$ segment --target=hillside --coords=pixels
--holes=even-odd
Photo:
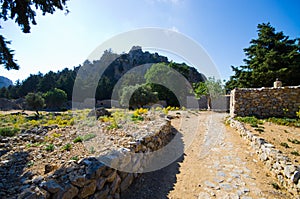
[[[0,90],[0,96],[3,97],[14,99],[20,98],[25,96],[30,92],[40,92],[45,93],[55,88],[58,88],[66,92],[68,100],[72,100],[73,87],[75,81],[82,81],[82,91],[85,92],[90,88],[97,88],[95,96],[97,100],[102,100],[111,99],[113,89],[116,84],[124,74],[136,67],[144,64],[148,64],[148,69],[152,64],[159,63],[163,63],[176,70],[180,73],[191,83],[203,81],[205,77],[194,68],[189,66],[184,63],[179,64],[168,60],[168,58],[157,53],[144,52],[140,46],[133,46],[131,50],[127,53],[119,54],[114,53],[112,50],[106,50],[103,54],[100,59],[91,62],[87,60],[82,64],[72,69],[68,69],[66,68],[61,71],[55,72],[51,71],[45,74],[38,73],[40,74],[31,75],[22,82],[18,83],[8,89],[4,89]],[[98,82],[97,76],[99,79],[99,74],[103,74]],[[78,71],[81,71],[81,75],[78,76]],[[131,79],[139,83],[135,78]],[[77,100],[83,100],[82,98]]]

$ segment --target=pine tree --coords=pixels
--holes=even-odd
[[[244,60],[245,65],[238,67],[231,66],[234,74],[226,84],[226,89],[232,89],[236,87],[271,87],[276,79],[277,78],[283,82],[283,85],[300,85],[300,39],[291,39],[282,32],[276,32],[274,27],[271,26],[270,23],[262,23],[257,26],[258,30],[258,38],[250,40],[250,46],[244,49],[246,57]]]

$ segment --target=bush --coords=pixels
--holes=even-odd
[[[19,132],[19,129],[18,128],[8,127],[2,127],[4,128],[0,128],[0,135],[2,136],[6,136],[11,137],[15,135]]]
[[[45,148],[45,150],[49,152],[54,151],[55,146],[53,145],[55,144],[48,144]]]
[[[42,96],[45,98],[46,104],[48,108],[54,108],[61,109],[63,104],[67,101],[67,96],[66,92],[60,89],[55,88],[52,90],[47,92]]]
[[[39,114],[38,110],[44,107],[45,103],[45,102],[41,94],[39,93],[28,93],[25,97],[26,102],[28,106],[32,108],[32,109],[36,111],[37,115],[39,115]]]
[[[62,147],[63,152],[64,151],[67,150],[65,151],[70,151],[72,147],[72,144],[69,143],[65,145]]]

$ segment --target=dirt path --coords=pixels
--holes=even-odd
[[[255,152],[231,129],[223,124],[223,120],[226,115],[222,113],[204,112],[198,114],[192,113],[185,115],[183,113],[181,119],[172,120],[173,126],[184,135],[188,135],[198,123],[198,129],[192,143],[181,157],[170,165],[160,170],[144,174],[124,193],[121,196],[121,198],[149,198],[153,199],[168,198],[176,199],[187,198],[238,198],[246,199],[255,198],[291,198],[290,195],[282,190],[275,190],[271,184],[277,181],[269,175],[267,170],[263,166],[257,159]],[[181,123],[184,119],[185,125]]]

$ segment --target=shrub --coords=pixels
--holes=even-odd
[[[54,151],[55,146],[53,145],[55,144],[48,144],[45,148],[45,150],[49,152]]]
[[[81,142],[82,142],[82,138],[83,137],[80,136],[76,137],[73,141],[74,143]]]
[[[79,160],[78,156],[74,156],[69,159],[77,161]]]
[[[28,93],[25,98],[26,102],[30,108],[31,106],[31,108],[36,111],[37,115],[39,115],[39,114],[38,110],[44,107],[45,103],[45,102],[41,94],[39,93]]]
[[[64,145],[62,148],[63,151],[68,150],[66,151],[70,151],[72,147],[72,144],[68,143],[69,144]]]
[[[0,135],[2,136],[6,136],[11,137],[15,135],[19,132],[19,129],[18,128],[8,127],[2,127],[4,128],[0,128]]]

